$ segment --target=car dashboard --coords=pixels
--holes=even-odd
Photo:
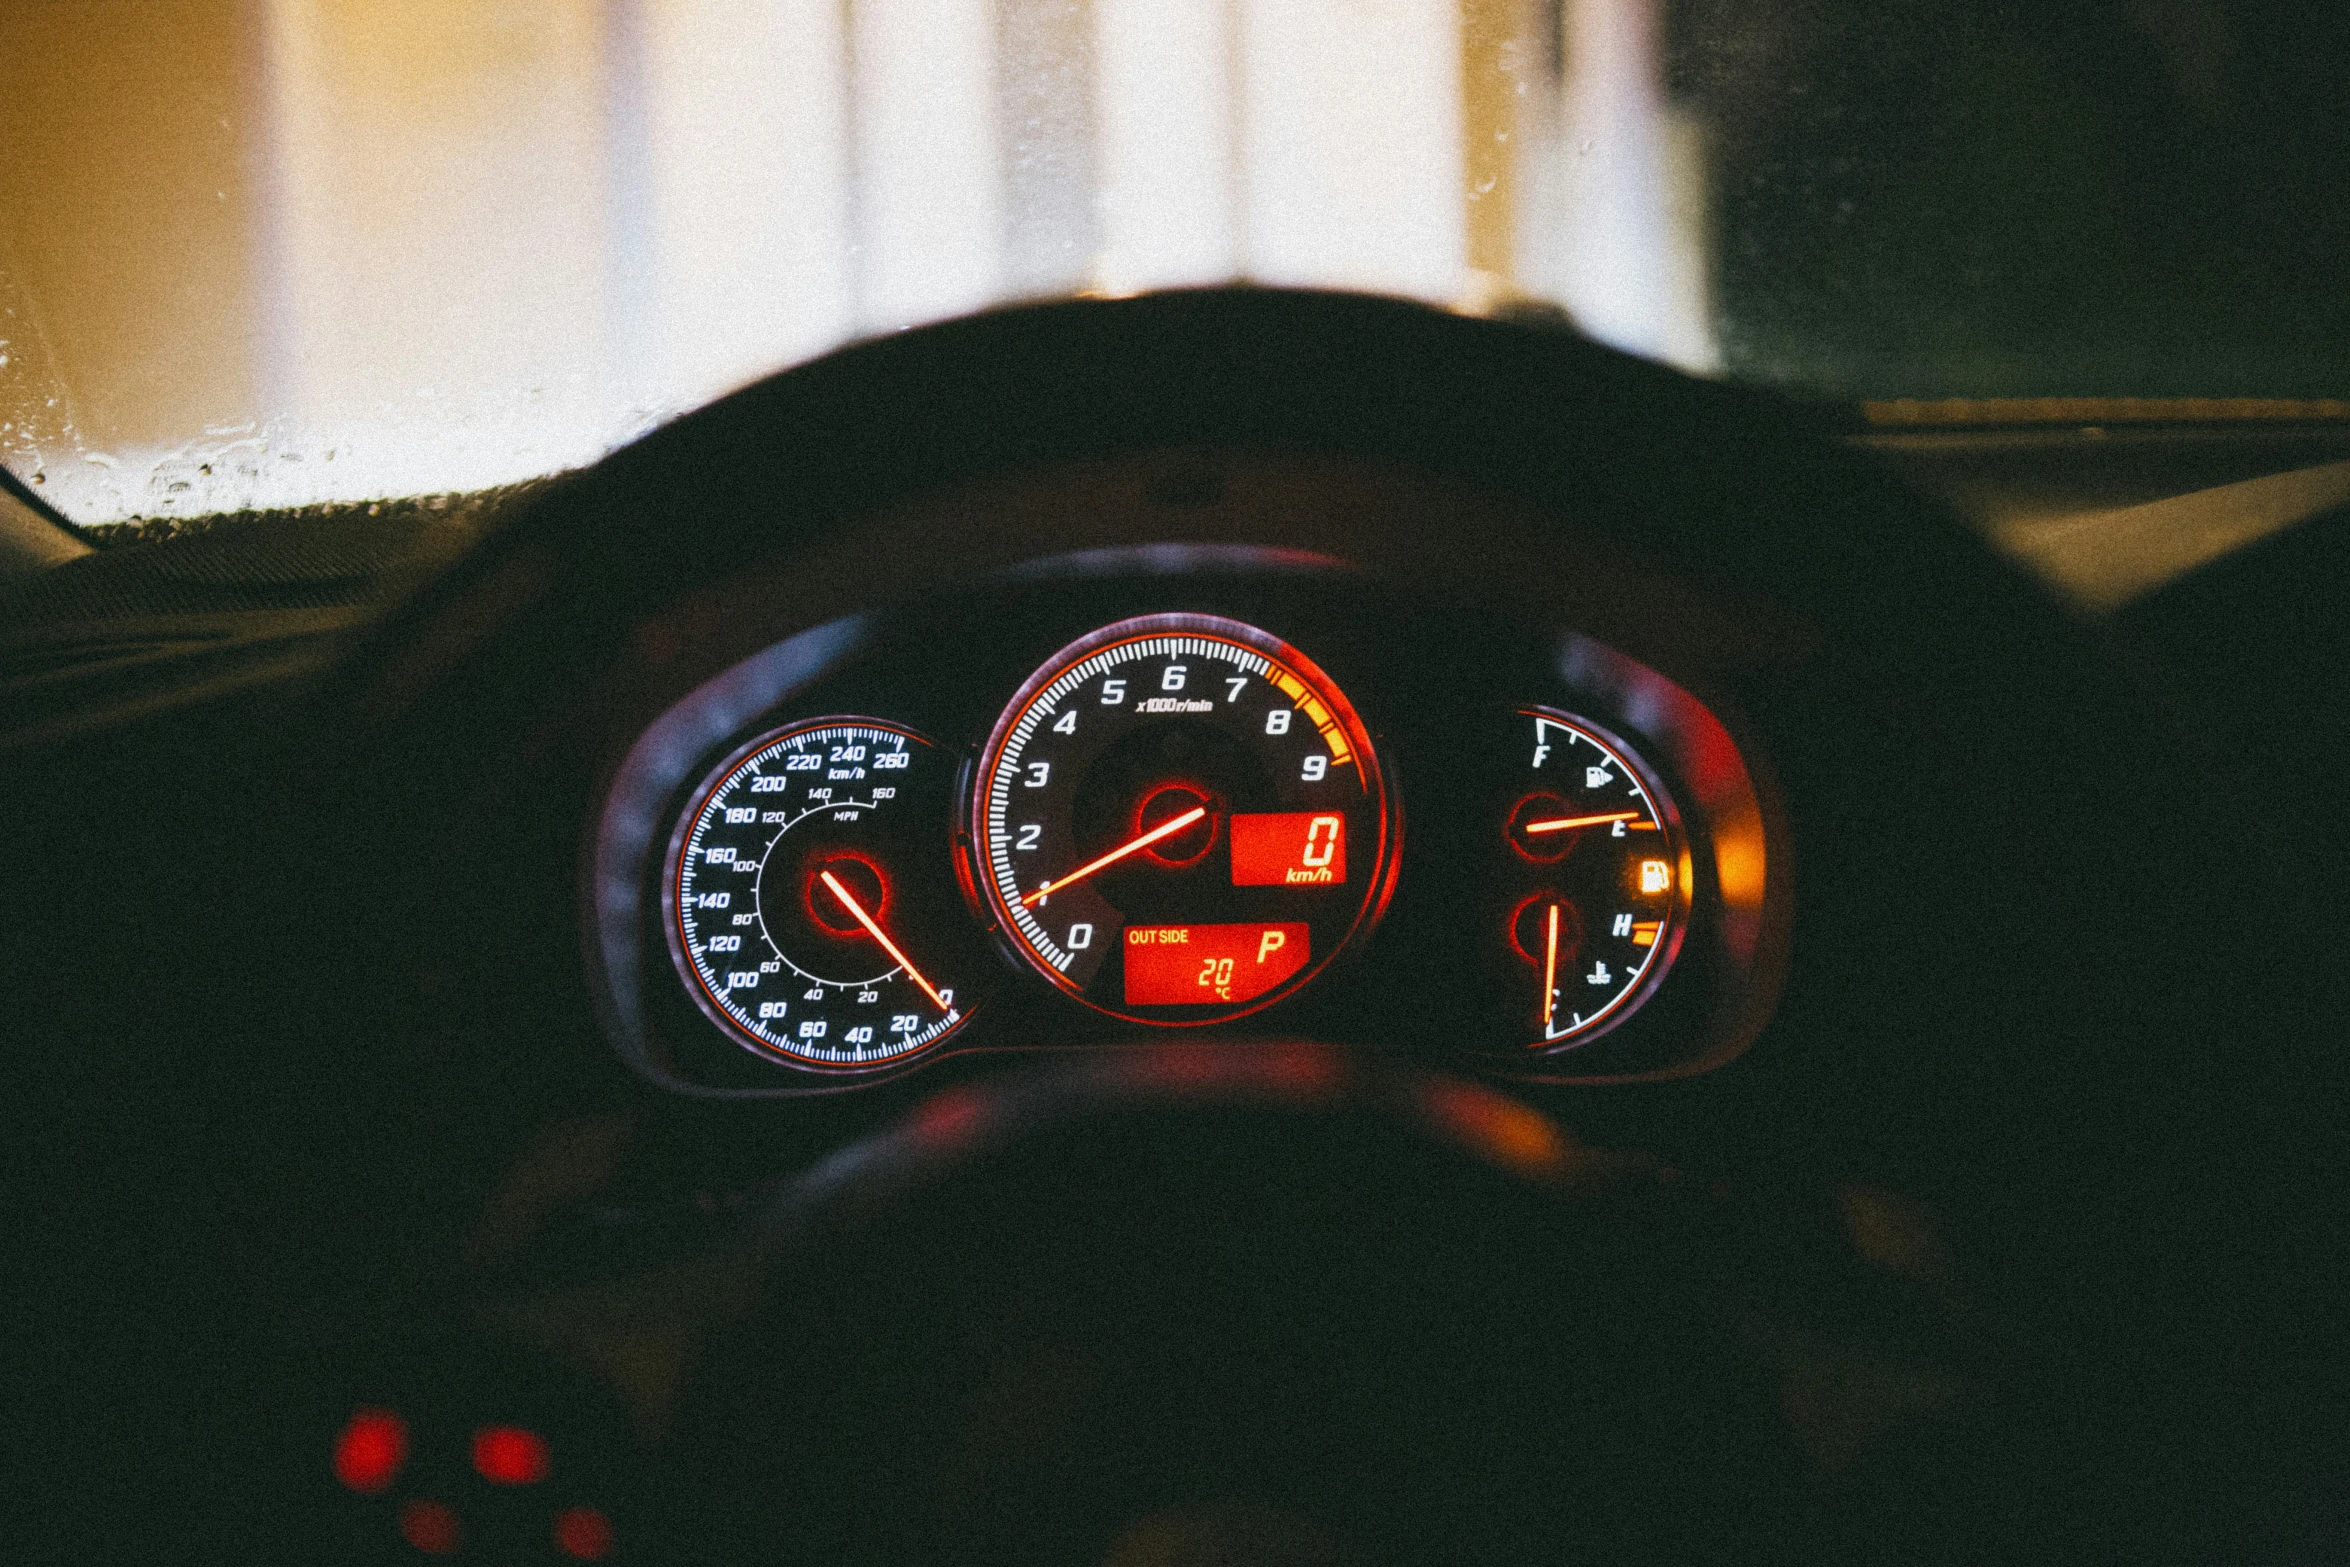
[[[948,593],[819,624],[707,675],[647,725],[610,772],[584,867],[591,965],[601,1016],[624,1060],[678,1092],[750,1097],[826,1092],[893,1077],[955,1054],[1097,1049],[1171,1030],[1342,1037],[1528,1081],[1599,1081],[1699,1071],[1736,1055],[1768,1015],[1789,900],[1774,886],[1758,772],[1718,714],[1667,675],[1556,620],[1509,620],[1306,552],[1170,543],[1041,558]],[[1120,731],[1070,762],[1001,757],[1025,681],[1077,666],[1099,641],[1134,649],[1077,686],[1037,733]],[[1091,894],[1068,915],[1074,869],[1175,824],[1097,872],[1136,913]],[[1001,853],[989,853],[983,765],[1012,772],[992,803]],[[1257,645],[1317,677],[1280,690]],[[884,899],[907,928],[865,930]],[[673,683],[694,671],[678,656],[663,671]]]

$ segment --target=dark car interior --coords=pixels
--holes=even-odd
[[[28,1559],[588,1559],[756,1562],[2322,1561],[2343,1549],[2343,851],[2345,516],[2337,505],[2092,617],[1987,545],[1954,506],[2070,488],[2130,507],[2350,457],[2340,425],[1887,433],[1832,407],[1678,375],[1536,321],[1479,321],[1367,297],[1236,288],[1012,308],[864,343],[756,384],[571,475],[491,495],[239,519],[26,575],[4,589],[0,752],[14,1334],[11,1459]],[[1256,628],[1345,693],[1384,768],[1392,843],[1348,817],[1362,920],[1255,1010],[1115,1004],[1056,979],[987,884],[973,776],[1022,680],[1096,629],[1172,614]],[[951,963],[964,1002],[931,1044],[825,1059],[750,1033],[679,934],[680,843],[723,758],[782,727],[847,714],[910,729],[944,757],[904,852],[941,891],[913,963]],[[1614,818],[1681,841],[1680,882],[1606,1028],[1526,1039],[1558,990],[1515,930],[1496,761],[1537,708],[1636,759],[1647,791]]]

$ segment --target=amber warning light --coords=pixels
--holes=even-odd
[[[1301,922],[1278,924],[1225,924],[1129,927],[1125,933],[1124,976],[1126,1005],[1188,1005],[1246,1002],[1275,987],[1303,968],[1309,957],[1310,927]]]
[[[1235,814],[1230,818],[1232,883],[1241,886],[1342,884],[1346,881],[1345,820],[1340,814],[1294,813]]]

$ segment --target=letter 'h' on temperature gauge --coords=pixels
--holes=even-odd
[[[1300,922],[1275,924],[1225,924],[1129,927],[1125,934],[1124,971],[1126,1003],[1130,1005],[1194,1005],[1245,1002],[1275,987],[1300,970],[1309,959],[1310,925]]]

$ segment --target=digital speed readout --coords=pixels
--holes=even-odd
[[[1235,815],[1231,820],[1231,872],[1234,885],[1299,886],[1343,883],[1347,880],[1344,815],[1295,812]]]
[[[965,813],[978,891],[1005,947],[1053,984],[1099,1009],[1137,1022],[1217,1023],[1280,999],[1306,982],[1375,919],[1392,882],[1399,828],[1372,739],[1342,691],[1296,649],[1257,628],[1219,617],[1164,614],[1118,623],[1071,644],[1029,679],[999,719],[983,750]]]

